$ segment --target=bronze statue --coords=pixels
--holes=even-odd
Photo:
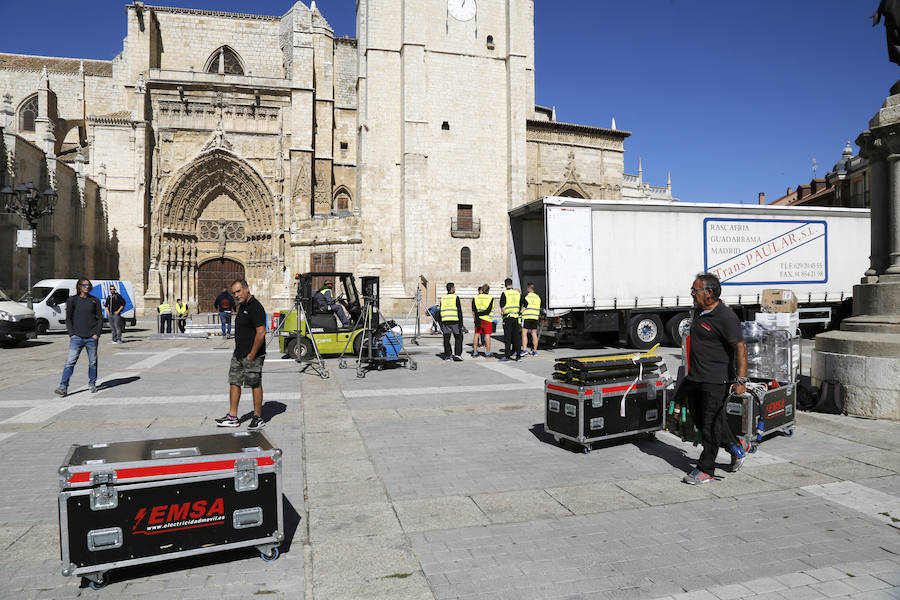
[[[887,43],[889,60],[894,63],[900,65],[900,0],[881,0],[876,12],[872,15],[873,23],[873,27],[877,25],[883,15]]]

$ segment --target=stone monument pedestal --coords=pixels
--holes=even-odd
[[[846,389],[846,412],[857,415],[900,420],[900,93],[892,87],[892,93],[869,124],[870,128],[857,138],[861,156],[869,161],[871,212],[871,266],[853,292],[853,316],[842,322],[840,331],[827,332],[816,337],[812,358],[811,377],[813,385],[819,386],[825,379],[837,379]],[[853,244],[855,240],[832,240],[831,252],[839,259],[841,246]]]

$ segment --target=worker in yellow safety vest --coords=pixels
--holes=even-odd
[[[473,346],[472,357],[478,357],[480,348],[484,348],[484,358],[491,357],[491,335],[493,332],[493,298],[489,295],[490,287],[487,283],[479,287],[479,292],[472,301],[472,309],[475,326],[475,332],[473,340]]]
[[[503,316],[504,340],[504,356],[499,360],[504,361],[513,360],[518,361],[521,350],[521,334],[519,325],[521,294],[519,290],[512,287],[513,283],[511,279],[507,278],[504,283],[505,289],[501,296],[500,301],[501,312]]]
[[[444,345],[444,360],[462,361],[463,333],[463,315],[459,298],[455,293],[455,284],[451,282],[446,284],[447,294],[442,296],[439,303]],[[451,333],[454,337],[454,350],[451,354],[450,340]]]
[[[166,301],[165,301],[158,305],[159,327],[159,333],[172,333],[172,306]]]
[[[532,349],[531,354],[537,356],[538,338],[537,331],[540,317],[541,303],[541,299],[539,295],[534,292],[534,284],[529,282],[526,288],[527,292],[520,302],[521,314],[523,321],[521,342],[522,346],[520,356],[525,356],[529,354],[528,347],[528,338],[530,333],[532,343]]]
[[[188,306],[185,302],[184,304],[180,298],[176,300],[175,308],[176,312],[175,319],[180,333],[185,333],[186,323],[188,313]]]

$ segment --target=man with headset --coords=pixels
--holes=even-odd
[[[70,339],[68,355],[62,374],[60,385],[56,388],[55,393],[61,397],[66,397],[69,382],[82,349],[87,349],[89,363],[88,372],[90,390],[91,394],[97,391],[96,383],[98,366],[98,344],[103,322],[103,315],[100,300],[89,293],[92,289],[92,284],[87,278],[78,279],[77,288],[77,295],[69,296],[66,301],[66,327]]]

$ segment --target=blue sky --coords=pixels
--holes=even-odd
[[[853,141],[881,105],[891,85],[900,77],[900,67],[887,62],[883,27],[872,28],[870,18],[879,0],[536,0],[536,103],[555,107],[560,121],[607,127],[614,116],[618,127],[634,133],[626,140],[625,171],[636,174],[639,156],[643,159],[645,181],[664,186],[667,172],[671,173],[675,195],[684,201],[756,203],[758,192],[765,192],[770,201],[812,178],[815,157],[820,178],[836,163],[847,140]],[[48,55],[110,59],[121,50],[125,29],[124,2],[111,0],[69,1],[0,0],[0,22],[4,28],[0,51]],[[154,0],[150,4],[281,15],[293,4],[282,0]],[[354,0],[319,0],[318,6],[339,35],[355,36]]]

